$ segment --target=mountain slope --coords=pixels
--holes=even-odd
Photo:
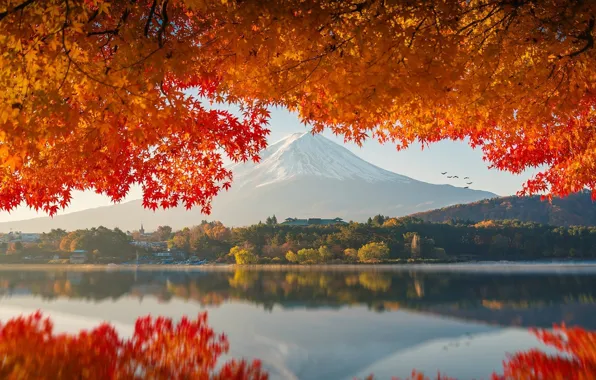
[[[570,226],[575,225],[596,226],[596,203],[592,202],[590,192],[586,191],[570,195],[566,198],[554,198],[552,204],[546,201],[541,201],[539,196],[529,197],[508,197],[484,200],[468,204],[457,205],[435,210],[423,212],[411,215],[432,222],[444,222],[454,219],[469,220],[473,221],[515,219],[558,226]]]
[[[219,220],[230,226],[254,224],[275,213],[280,221],[287,217],[339,217],[349,220],[363,221],[373,214],[400,216],[454,204],[470,202],[495,197],[493,193],[444,185],[429,184],[382,169],[363,160],[345,148],[320,135],[297,133],[289,136],[273,144],[262,152],[262,160],[258,163],[233,164],[234,181],[231,189],[219,195],[213,202],[213,214],[208,216],[202,215],[199,210],[186,211],[182,208],[154,211],[143,209],[140,200],[112,206],[96,208],[49,218],[38,218],[19,222],[0,223],[0,232],[11,229],[29,232],[43,232],[53,228],[76,229],[102,225],[109,228],[118,227],[124,230],[137,230],[142,222],[146,230],[152,230],[161,225],[169,225],[176,229],[197,224],[202,220]]]
[[[313,135],[307,132],[293,134],[271,145],[263,154],[261,162],[245,164],[241,163],[232,166],[236,186],[251,186],[259,187],[300,177],[309,176],[321,178],[340,180],[360,180],[370,183],[388,181],[396,181],[407,183],[413,180],[407,177],[382,169],[363,160],[351,152],[346,148],[334,143],[321,135]]]

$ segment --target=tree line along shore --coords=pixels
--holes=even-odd
[[[3,235],[0,245],[0,263],[43,263],[66,264],[74,252],[86,252],[86,264],[100,264],[129,262],[139,257],[155,257],[154,264],[167,263],[164,252],[174,252],[181,257],[195,257],[210,263],[247,264],[311,264],[441,262],[480,260],[529,260],[559,258],[587,259],[596,257],[596,227],[561,227],[514,220],[472,222],[463,220],[452,220],[441,223],[429,223],[413,217],[393,218],[377,215],[362,223],[353,222],[341,224],[300,226],[279,224],[275,217],[267,218],[266,222],[244,227],[228,227],[219,222],[203,221],[197,225],[176,231],[168,226],[161,226],[152,232],[136,231],[128,232],[100,227],[69,232],[57,229],[40,235],[36,242],[26,242]]]

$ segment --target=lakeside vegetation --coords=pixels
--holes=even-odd
[[[277,264],[286,263],[309,264],[338,263],[387,263],[423,261],[431,262],[465,260],[527,260],[551,258],[596,258],[596,227],[558,227],[518,221],[485,221],[476,223],[468,221],[453,221],[446,223],[428,223],[413,217],[393,218],[378,215],[363,223],[351,223],[344,225],[294,227],[273,223],[274,218],[268,218],[268,222],[240,228],[228,228],[217,222],[203,222],[201,225],[175,232],[169,242],[170,247],[186,250],[212,261],[243,264]]]
[[[414,217],[392,218],[376,214],[365,223],[351,222],[347,224],[302,226],[290,226],[276,223],[276,218],[270,216],[266,222],[244,227],[228,227],[219,222],[203,222],[195,226],[174,232],[169,226],[161,226],[153,233],[141,234],[137,231],[126,233],[118,229],[111,230],[103,227],[75,231],[53,230],[40,236],[39,241],[33,243],[7,242],[0,244],[0,263],[45,263],[50,262],[65,263],[71,252],[78,250],[89,252],[89,263],[125,262],[133,259],[137,253],[146,254],[167,248],[216,263],[259,264],[316,264],[442,262],[473,260],[490,260],[585,259],[596,258],[596,227],[559,227],[513,220],[476,222],[455,220],[444,223],[430,223]]]

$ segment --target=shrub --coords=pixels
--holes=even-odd
[[[291,250],[287,252],[285,256],[286,260],[292,263],[298,263],[299,261],[299,257]]]
[[[244,265],[249,264],[256,264],[258,261],[258,257],[252,251],[248,249],[235,246],[230,249],[230,255],[234,257],[236,264]]]
[[[321,246],[318,250],[319,256],[319,260],[321,263],[325,263],[329,261],[332,257],[332,253],[331,252],[327,246]]]
[[[297,254],[298,258],[298,262],[304,264],[316,264],[320,262],[320,255],[318,250],[314,249],[309,249],[305,248],[298,251]]]
[[[361,262],[368,263],[377,263],[389,257],[389,249],[385,243],[379,243],[373,242],[365,245],[361,247],[358,251],[358,257]]]
[[[350,262],[350,263],[355,262],[358,260],[358,252],[356,249],[352,248],[348,248],[344,250],[345,261]]]

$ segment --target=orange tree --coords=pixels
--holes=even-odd
[[[208,213],[212,197],[231,184],[232,174],[223,164],[223,155],[235,161],[259,159],[258,152],[266,146],[268,106],[280,105],[294,111],[317,132],[327,128],[358,143],[369,137],[404,148],[415,142],[426,144],[445,139],[466,139],[470,145],[481,148],[492,166],[515,173],[536,165],[544,169],[524,186],[520,193],[542,192],[560,196],[589,187],[596,198],[595,54],[594,43],[596,2],[573,0],[431,0],[425,1],[381,0],[0,0],[0,159],[1,167],[0,206],[7,211],[22,203],[52,214],[69,203],[72,190],[92,189],[120,201],[134,183],[142,185],[145,207],[198,206]],[[241,108],[241,116],[207,107],[203,102],[228,102]],[[195,89],[199,97],[191,97],[188,89]]]

